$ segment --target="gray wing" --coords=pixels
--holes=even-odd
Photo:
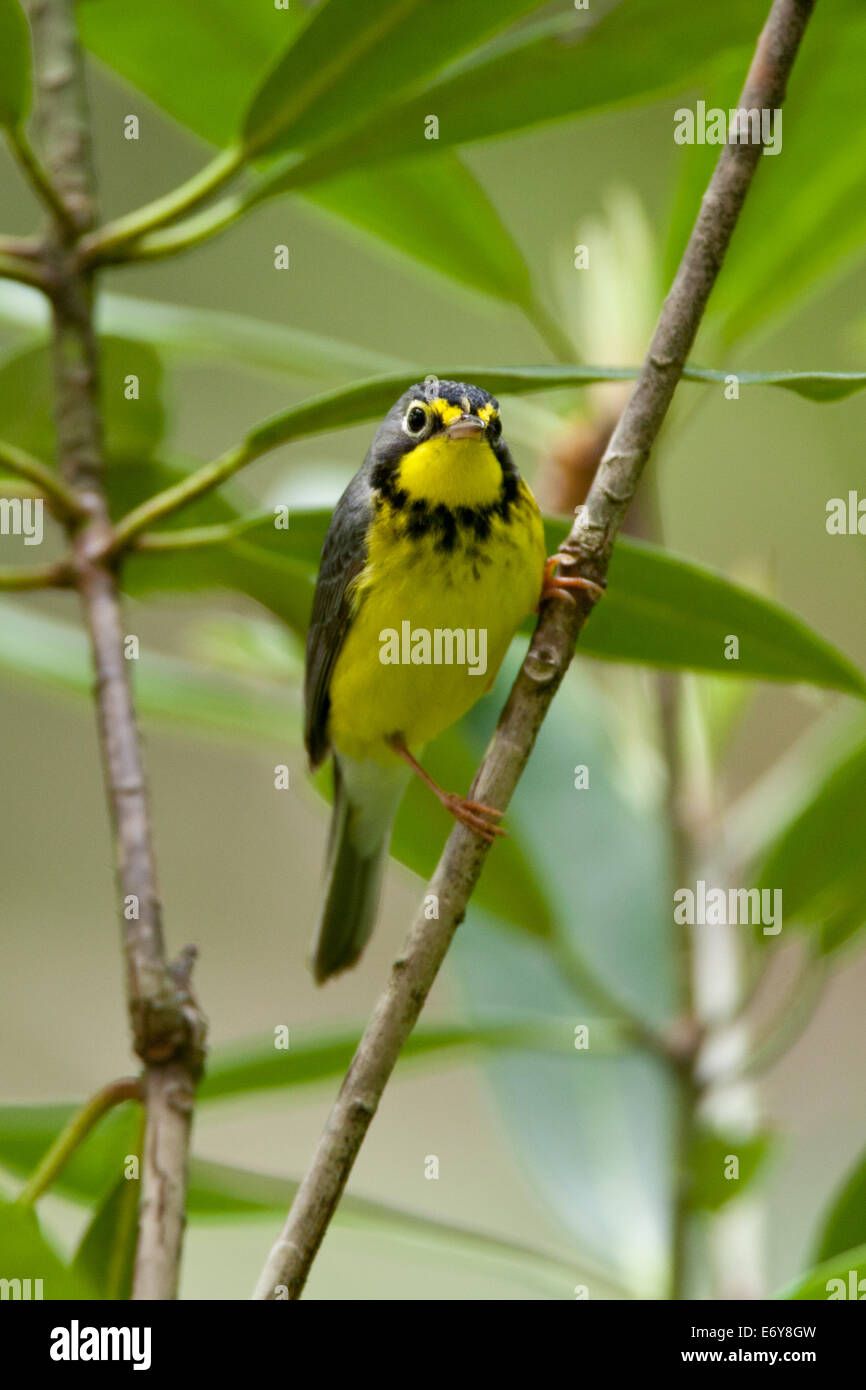
[[[306,646],[305,695],[305,744],[313,769],[321,763],[329,751],[328,720],[330,705],[329,688],[334,665],[341,649],[351,620],[351,584],[363,569],[367,559],[367,531],[374,512],[367,470],[362,468],[346,489],[335,508],[323,547]]]

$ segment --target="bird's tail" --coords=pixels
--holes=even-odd
[[[334,757],[334,795],[327,863],[327,884],[324,904],[311,950],[311,967],[317,984],[356,963],[375,925],[393,821],[406,781],[406,771],[356,763]]]

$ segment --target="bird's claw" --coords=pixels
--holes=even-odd
[[[543,577],[540,604],[550,597],[564,598],[571,603],[575,601],[570,589],[581,589],[590,594],[595,602],[603,595],[605,586],[582,576],[565,576],[555,573],[558,565],[562,564],[571,565],[575,563],[574,557],[557,553],[546,561]]]
[[[506,836],[507,833],[503,827],[491,823],[491,818],[499,818],[503,812],[486,804],[462,797],[455,793],[445,793],[441,804],[462,824],[476,833],[489,844],[493,843],[496,836]]]

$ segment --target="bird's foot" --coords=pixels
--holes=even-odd
[[[570,602],[574,602],[573,596],[569,591],[573,589],[581,589],[591,594],[594,603],[604,594],[604,585],[580,576],[564,576],[556,573],[557,567],[561,565],[571,566],[576,562],[573,556],[558,553],[546,560],[538,609],[546,599],[553,597],[565,598]]]
[[[434,793],[444,808],[462,824],[472,830],[491,845],[497,836],[506,836],[508,831],[492,822],[504,812],[487,805],[443,790],[423,768],[409,751],[400,735],[395,735],[390,741],[391,747],[412,769]]]
[[[502,811],[479,802],[440,790],[437,794],[442,805],[459,822],[477,834],[489,844],[492,844],[497,836],[506,836],[507,832],[504,828],[494,823],[494,819],[503,815]]]

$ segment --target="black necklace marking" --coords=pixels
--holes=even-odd
[[[508,523],[519,491],[519,474],[510,458],[499,460],[503,470],[499,496],[494,502],[476,507],[463,506],[452,509],[441,503],[433,504],[422,498],[410,499],[409,493],[396,485],[398,470],[393,462],[376,464],[369,479],[377,494],[377,511],[386,502],[394,513],[404,514],[402,533],[414,540],[434,535],[434,550],[448,553],[454,552],[459,539],[483,542],[489,538],[494,517]]]

